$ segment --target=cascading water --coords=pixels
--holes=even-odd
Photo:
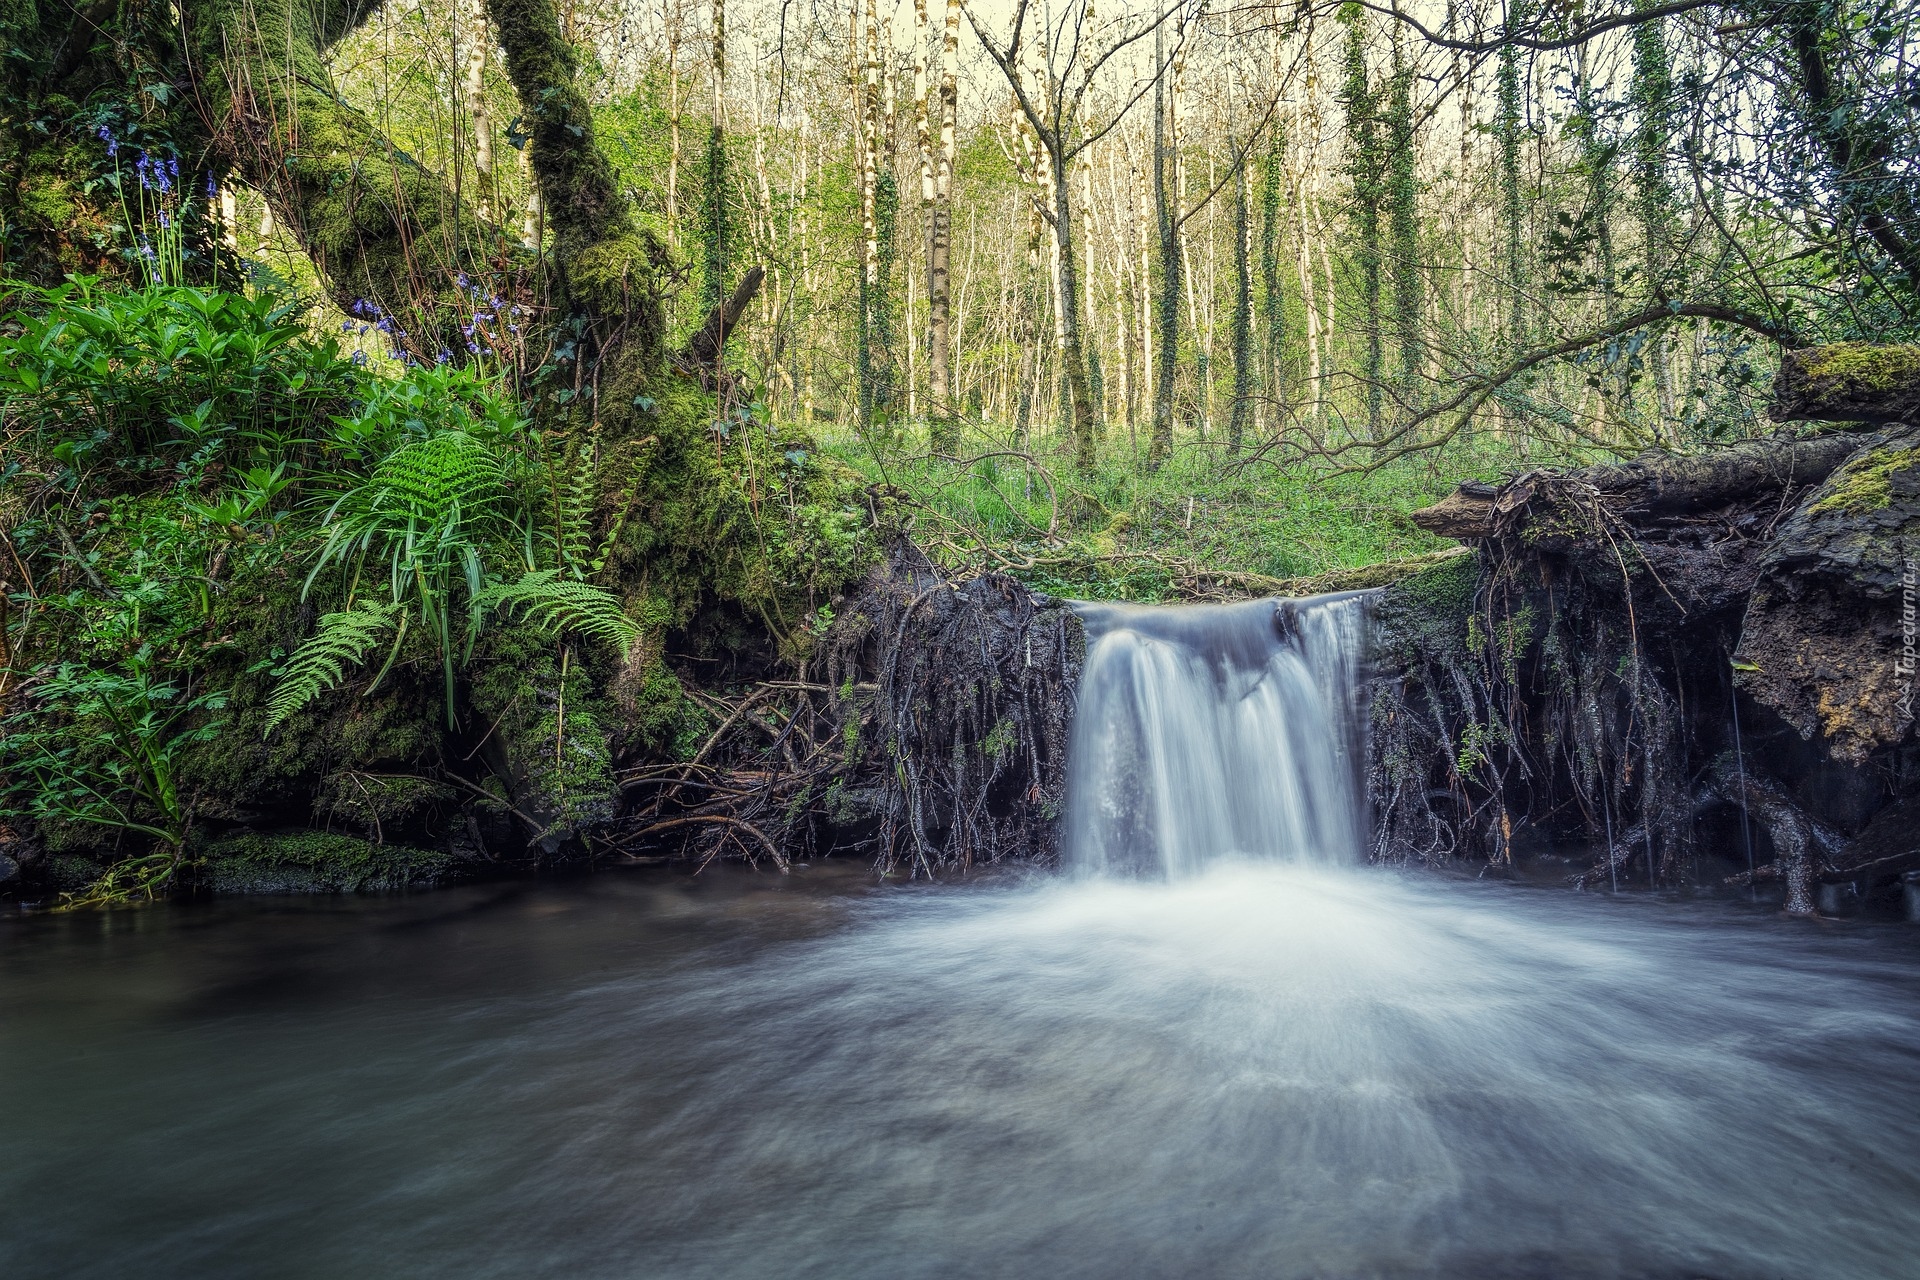
[[[1903,924],[1809,927],[1743,903],[1577,895],[1354,865],[1365,825],[1357,794],[1364,599],[1179,609],[1086,608],[1090,645],[1076,735],[1069,853],[1079,866],[1177,876],[1004,876],[936,887],[875,885],[858,863],[795,865],[787,876],[714,868],[254,904],[161,903],[137,913],[0,918],[0,1096],[14,1102],[0,1131],[0,1276],[165,1280],[269,1275],[582,1280],[943,1280],[947,1277],[1340,1280],[1839,1280],[1913,1275],[1920,1215],[1920,936]]]
[[[1078,606],[1089,640],[1070,749],[1066,855],[1069,866],[1091,874],[1187,875],[1224,856],[1349,865],[1360,860],[1365,827],[1359,766],[1364,753],[1364,723],[1355,696],[1365,637],[1366,593],[1347,593],[1301,600],[1265,600],[1232,605],[1168,607],[1086,604]]]

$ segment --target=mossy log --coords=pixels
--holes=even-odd
[[[1864,438],[1844,432],[1799,439],[1783,436],[1747,442],[1695,455],[1647,455],[1625,463],[1592,466],[1565,473],[1528,472],[1497,486],[1477,481],[1463,483],[1443,501],[1410,514],[1414,524],[1437,535],[1469,540],[1485,539],[1516,523],[1516,517],[1547,481],[1560,488],[1586,488],[1605,500],[1610,511],[1633,524],[1684,517],[1818,483],[1862,448]]]
[[[1864,343],[1842,343],[1783,351],[1769,412],[1774,421],[1833,421],[1920,424],[1920,345],[1879,345]]]

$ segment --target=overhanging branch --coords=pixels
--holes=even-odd
[[[1438,448],[1451,440],[1500,389],[1542,364],[1663,321],[1682,318],[1705,319],[1744,328],[1790,349],[1802,345],[1801,337],[1785,324],[1723,303],[1659,303],[1610,324],[1531,351],[1489,375],[1467,381],[1452,397],[1413,415],[1385,437],[1358,441],[1321,451],[1322,456],[1337,457],[1357,449],[1387,450],[1360,464],[1341,468],[1337,474],[1373,471],[1401,457]],[[1412,439],[1425,424],[1450,416],[1454,418],[1444,431],[1426,439]]]

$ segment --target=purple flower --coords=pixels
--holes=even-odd
[[[97,137],[106,144],[107,154],[111,157],[117,157],[118,143],[107,125],[103,124],[97,130]]]
[[[441,348],[436,355],[436,364],[445,364],[449,362],[451,358],[451,352],[444,348]]]
[[[206,180],[206,192],[209,200],[216,199],[219,193],[217,183],[213,174],[209,173]]]
[[[168,214],[164,210],[159,213],[159,224],[162,230],[170,229],[171,225]]]
[[[363,351],[356,351],[352,353],[351,362],[357,366],[364,366],[367,362],[367,354]]]

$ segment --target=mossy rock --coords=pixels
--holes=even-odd
[[[1776,421],[1920,422],[1920,345],[1882,345],[1852,342],[1815,347],[1784,353],[1768,413]]]
[[[1920,463],[1920,447],[1905,445],[1865,450],[1848,461],[1823,487],[1822,494],[1807,508],[1810,516],[1830,513],[1860,515],[1886,509],[1892,502],[1894,477]]]
[[[220,894],[265,894],[379,892],[431,887],[447,881],[457,861],[450,854],[396,845],[376,844],[340,834],[307,831],[282,834],[251,833],[218,841],[207,848],[195,878],[200,886]]]
[[[1845,584],[1848,590],[1877,599],[1900,599],[1907,566],[1920,556],[1920,452],[1920,430],[1908,430],[1861,442],[1865,446],[1815,490],[1801,508],[1782,523],[1762,562],[1763,575],[1823,576]]]
[[[1436,558],[1427,566],[1386,586],[1375,607],[1380,649],[1391,660],[1408,665],[1435,658],[1464,659],[1469,642],[1469,621],[1474,615],[1480,575],[1479,554],[1454,554]]]
[[[604,695],[611,664],[602,649],[573,643],[563,645],[545,632],[524,624],[508,624],[485,633],[470,672],[472,711],[490,730],[480,748],[494,777],[511,793],[504,798],[522,820],[539,824],[529,843],[549,853],[584,830],[612,818],[620,791],[611,771],[615,719]]]
[[[89,859],[72,854],[56,853],[47,858],[40,875],[48,888],[59,893],[72,893],[77,892],[98,881],[105,871],[105,867]]]

